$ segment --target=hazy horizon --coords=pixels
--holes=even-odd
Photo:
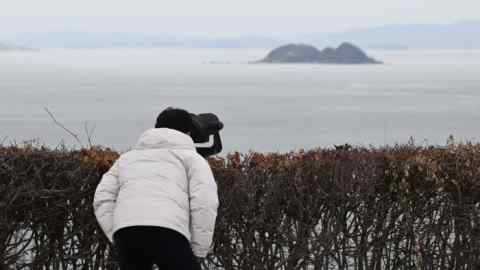
[[[106,48],[260,48],[264,49],[276,47],[289,43],[304,43],[322,47],[335,47],[344,42],[350,42],[367,49],[480,49],[480,20],[445,24],[409,24],[387,25],[340,32],[308,32],[306,28],[294,34],[288,33],[278,34],[252,35],[238,33],[234,31],[229,35],[212,37],[207,35],[198,34],[190,34],[183,32],[162,34],[135,32],[130,32],[126,30],[109,32],[95,31],[91,32],[79,30],[30,33],[0,33],[0,48],[66,48],[83,49]]]
[[[374,24],[362,26],[347,26],[328,29],[301,27],[302,23],[306,25],[311,18],[281,17],[273,18],[274,19],[290,24],[290,28],[284,29],[277,32],[242,32],[244,31],[216,33],[212,34],[207,31],[203,32],[197,32],[175,31],[173,30],[165,31],[160,28],[156,30],[145,28],[132,29],[135,27],[117,29],[116,27],[108,28],[104,26],[93,28],[74,26],[82,20],[90,20],[90,22],[112,19],[107,17],[59,18],[28,18],[31,20],[41,20],[48,25],[56,25],[56,27],[48,27],[38,26],[30,28],[26,27],[14,31],[14,28],[2,29],[8,23],[15,25],[15,21],[26,19],[21,17],[14,17],[8,18],[0,17],[0,38],[5,37],[11,37],[20,34],[38,34],[61,33],[85,33],[100,34],[133,33],[149,36],[163,35],[183,37],[222,38],[251,37],[264,37],[279,38],[287,36],[293,36],[313,34],[333,34],[362,31],[367,31],[371,29],[393,27],[428,26],[448,26],[462,24],[480,24],[480,19],[451,20],[434,22],[389,23],[385,24]],[[246,21],[258,20],[259,21],[272,18],[259,17],[239,17],[237,24]],[[203,22],[204,24],[209,21],[213,24],[217,23],[221,18],[205,18]],[[173,22],[182,18],[173,16],[172,18],[157,18],[160,22],[161,20]],[[135,17],[121,17],[113,20],[122,20],[126,18],[129,20],[135,20]],[[62,25],[57,22],[64,19]],[[282,28],[281,22],[277,27]],[[143,18],[144,21],[150,18]],[[290,32],[284,30],[292,30]],[[296,23],[291,23],[296,20]]]
[[[4,3],[0,12],[0,37],[20,33],[77,32],[103,33],[108,32],[130,32],[146,34],[172,34],[184,36],[220,37],[231,36],[269,36],[274,37],[288,35],[341,32],[390,25],[431,24],[448,24],[469,21],[480,21],[480,2],[469,0],[450,1],[436,0],[392,0],[387,2],[380,0],[368,0],[356,2],[344,0],[325,3],[311,0],[297,1],[285,1],[265,0],[261,1],[245,0],[236,2],[216,0],[195,1],[179,0],[172,2],[161,2],[149,0],[129,1],[118,1],[108,0],[100,1],[86,0],[79,2],[69,2],[57,0],[47,0],[36,2],[19,0]]]

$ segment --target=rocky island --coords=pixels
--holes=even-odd
[[[263,59],[256,63],[310,63],[333,64],[378,64],[383,63],[370,57],[359,48],[351,43],[345,42],[335,49],[335,48],[328,47],[320,51],[320,50],[313,46],[305,44],[290,44],[279,47],[273,50]]]
[[[0,43],[0,51],[29,51],[33,51],[33,49],[18,47],[13,46],[4,44],[5,43]]]

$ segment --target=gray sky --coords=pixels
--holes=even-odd
[[[271,35],[342,31],[379,25],[425,23],[447,23],[472,20],[480,20],[480,0],[338,0],[332,1],[310,0],[239,0],[233,1],[225,0],[87,0],[69,1],[65,0],[1,0],[0,17],[0,29],[1,33],[67,31],[109,32],[113,31],[155,33],[181,33],[187,35],[231,36],[242,35]]]

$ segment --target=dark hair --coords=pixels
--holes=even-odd
[[[191,116],[189,112],[185,110],[177,108],[168,107],[168,108],[161,112],[158,116],[156,120],[155,128],[167,128],[176,130],[185,133],[191,132],[192,128],[192,120]]]

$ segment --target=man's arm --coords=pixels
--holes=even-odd
[[[196,257],[205,258],[211,247],[217,213],[218,203],[217,187],[210,167],[207,161],[199,156],[197,156],[189,166],[188,175],[189,182],[190,216],[191,246]]]
[[[113,243],[113,213],[119,190],[118,173],[118,159],[113,165],[108,172],[104,174],[97,188],[95,193],[93,207],[94,207],[95,215],[100,226],[107,237]]]

